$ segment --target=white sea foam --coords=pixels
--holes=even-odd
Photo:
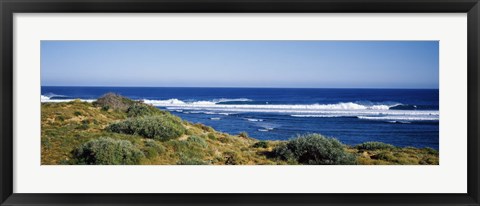
[[[379,104],[373,105],[361,104],[350,102],[345,102],[334,104],[312,104],[298,105],[300,104],[292,105],[277,105],[267,104],[263,105],[241,104],[217,104],[223,102],[229,102],[241,100],[246,101],[252,101],[247,99],[225,99],[209,101],[201,101],[187,102],[180,100],[176,99],[160,100],[152,100],[144,99],[143,102],[156,106],[163,107],[183,107],[192,109],[195,108],[206,108],[210,109],[212,108],[233,109],[231,108],[240,109],[284,109],[293,110],[297,109],[308,110],[389,110],[390,106],[391,107],[397,106],[401,104]]]
[[[388,123],[392,123],[397,124],[395,123],[404,124],[409,124],[412,122],[406,121],[387,121]]]
[[[246,102],[253,101],[253,100],[246,98],[221,98],[220,99],[216,99],[213,101],[219,103],[228,102]]]
[[[341,115],[320,115],[309,114],[305,115],[291,115],[289,116],[296,117],[311,117],[326,118],[340,117],[344,117]]]
[[[97,99],[53,99],[51,98],[58,97],[68,97],[68,96],[57,94],[52,93],[49,93],[41,95],[41,102],[68,102],[76,100],[79,100],[83,102],[92,102],[96,100]]]
[[[216,99],[209,101],[194,101],[188,102],[190,101],[184,101],[177,99],[159,100],[155,100],[143,99],[142,101],[145,103],[150,104],[156,106],[168,107],[169,106],[196,106],[200,107],[207,106],[215,105],[219,103],[232,102],[245,102],[252,101],[252,100],[245,98],[237,98],[233,99],[223,98],[219,98],[221,99]]]
[[[245,119],[248,121],[255,122],[261,122],[265,120],[262,119],[258,119],[250,118]]]
[[[214,117],[210,118],[210,120],[218,120],[222,119],[217,117]]]
[[[42,101],[46,101],[50,100],[50,97],[42,95],[41,96],[41,101],[44,102]]]
[[[95,99],[51,99],[47,97],[46,99],[44,96],[41,96],[41,101],[42,103],[53,102],[53,103],[68,102],[78,100],[82,101],[83,102],[93,102],[97,100]]]
[[[181,109],[190,111],[191,113],[214,112],[217,114],[224,113],[244,113],[251,112],[287,114],[293,117],[308,118],[323,118],[346,117],[357,117],[363,119],[375,120],[412,121],[439,120],[439,111],[433,110],[389,110],[391,108],[402,104],[394,103],[375,104],[368,102],[364,103],[344,102],[333,104],[282,104],[278,105],[266,104],[218,104],[220,101],[201,101],[187,102],[176,99],[170,99],[168,100],[144,100],[144,102],[160,107],[166,107],[169,109]],[[228,99],[228,101],[237,101],[241,99]],[[247,121],[260,121],[252,118]],[[241,100],[249,101],[247,98]]]
[[[221,112],[217,114],[228,116],[233,114],[235,113],[231,113]]]
[[[324,114],[318,115],[314,114],[300,115],[289,115],[295,117],[301,117],[306,118],[310,117],[315,118],[321,118],[344,117],[355,117],[360,119],[373,120],[379,120],[386,121],[392,123],[405,123],[400,121],[438,121],[439,119],[438,111],[404,111],[400,112],[394,111],[393,112],[371,113],[363,113],[363,115],[367,115],[369,116],[356,115],[360,113],[351,112],[353,113],[345,113],[341,115],[333,115],[329,114],[323,115]],[[380,116],[382,115],[388,115],[386,116]]]
[[[390,121],[435,121],[439,120],[438,116],[358,116],[359,119],[375,120]]]
[[[66,97],[68,96],[57,94],[52,93],[49,93],[41,95],[41,99],[47,100],[52,98],[55,97]]]

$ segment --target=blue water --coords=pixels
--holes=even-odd
[[[428,147],[439,149],[439,91],[435,89],[302,89],[258,88],[156,88],[134,87],[52,87],[42,86],[42,102],[70,101],[77,98],[87,101],[91,101],[108,92],[114,92],[133,99],[140,100],[166,110],[188,121],[208,125],[219,131],[235,134],[245,131],[252,137],[262,140],[287,140],[299,134],[317,133],[336,138],[346,144],[353,145],[368,141],[379,141],[399,146]]]

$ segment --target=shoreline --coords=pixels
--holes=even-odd
[[[376,112],[381,113],[385,110],[369,110],[365,111],[351,110],[351,112],[357,112],[353,115],[328,115],[306,114],[282,114],[290,117],[307,118],[353,118],[385,122],[393,124],[409,124],[413,121],[419,121],[415,118],[403,118],[403,119],[396,117],[393,119],[389,119],[389,117],[370,117],[367,115]],[[215,121],[221,121],[227,116],[238,114],[233,111],[225,111],[221,109],[216,110],[209,108],[217,105],[203,105],[206,107],[194,108],[197,110],[193,110],[187,106],[184,107],[174,108],[166,106],[158,106],[142,100],[132,100],[135,101],[139,101],[162,110],[168,111],[178,116],[176,113],[193,114],[206,114],[208,120]],[[41,103],[56,103],[78,101],[92,103],[96,101],[96,99],[64,99],[60,100],[51,100]],[[438,118],[430,117],[427,116],[420,119],[420,121],[438,123]],[[428,115],[434,114],[440,112],[437,110],[413,110],[417,113],[422,112]],[[264,120],[252,117],[246,117],[245,120],[253,122],[264,122]],[[255,129],[260,132],[269,132],[273,130],[273,128],[262,127]],[[393,113],[402,113],[409,110],[388,110]],[[295,135],[285,139],[273,139],[273,141],[284,141],[295,137]],[[249,107],[252,105],[228,105],[226,106],[241,107]],[[255,138],[260,141],[265,140],[272,140],[270,139]],[[409,146],[421,149],[426,147]],[[247,113],[256,112],[253,110],[248,110]],[[350,112],[349,110],[342,110],[342,112]],[[329,112],[334,112],[337,110],[329,110]],[[205,111],[200,109],[207,107]],[[209,123],[201,122],[205,125]],[[226,131],[231,135],[236,135]],[[216,116],[207,116],[209,115],[218,115]],[[347,145],[356,145],[354,143]],[[222,107],[226,105],[218,105]],[[295,107],[299,105],[291,105]],[[439,149],[434,147],[437,151]],[[203,106],[201,105],[195,105],[198,106]],[[363,112],[367,114],[362,114]]]
[[[164,154],[158,154],[153,158],[143,158],[140,164],[174,164],[187,163],[224,164],[228,163],[243,164],[300,164],[301,160],[293,163],[286,159],[268,157],[281,145],[290,143],[291,141],[282,141],[260,140],[250,137],[246,134],[233,135],[219,132],[208,126],[200,124],[193,124],[167,112],[127,98],[119,100],[128,102],[127,110],[118,110],[99,105],[94,102],[84,102],[78,101],[55,103],[42,103],[42,164],[72,164],[73,157],[72,152],[77,147],[101,136],[109,136],[114,139],[129,141],[136,147],[143,151],[146,147],[145,142],[150,139],[136,133],[129,134],[129,132],[121,129],[108,131],[104,128],[112,127],[112,124],[136,118],[140,120],[160,115],[167,117],[173,121],[172,125],[179,128],[184,128],[178,138],[154,139],[155,143],[164,147]],[[361,149],[359,145],[353,145],[345,146],[346,153],[354,156],[357,164],[403,164],[425,163],[438,164],[438,151],[431,149],[410,148],[408,147],[402,148],[380,143]],[[152,114],[139,117],[128,117],[131,106],[138,104]],[[65,149],[57,148],[52,149],[45,143],[53,139],[70,147]],[[72,133],[74,139],[63,139],[57,139],[61,134]],[[422,154],[426,159],[419,160],[415,153]],[[52,154],[55,150],[63,150],[62,155]],[[224,159],[231,159],[235,156],[238,161],[234,162],[229,162]],[[382,145],[380,149],[367,149],[372,146]],[[194,154],[188,150],[198,150],[198,154]],[[47,158],[52,155],[57,158]],[[63,158],[63,162],[59,160]]]

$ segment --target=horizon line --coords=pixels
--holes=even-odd
[[[439,88],[402,88],[398,87],[394,88],[390,87],[382,87],[384,88],[376,87],[359,87],[355,88],[349,87],[230,87],[226,86],[222,87],[206,86],[197,87],[191,86],[94,86],[96,85],[92,86],[64,85],[41,85],[41,87],[102,87],[106,88],[111,87],[132,88],[217,88],[248,89],[435,89],[439,90]]]

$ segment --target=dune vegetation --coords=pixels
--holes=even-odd
[[[352,146],[348,146],[333,138],[325,137],[319,134],[309,134],[297,136],[288,141],[261,141],[250,137],[245,132],[235,135],[219,132],[206,125],[187,122],[172,114],[141,102],[132,100],[110,92],[92,103],[84,102],[77,100],[69,102],[53,103],[41,103],[41,165],[75,164],[98,165],[124,165],[128,164],[163,165],[294,165],[302,164],[329,165],[382,165],[389,164],[412,165],[439,165],[439,155],[436,150],[429,148],[398,147],[380,142],[369,142]]]

